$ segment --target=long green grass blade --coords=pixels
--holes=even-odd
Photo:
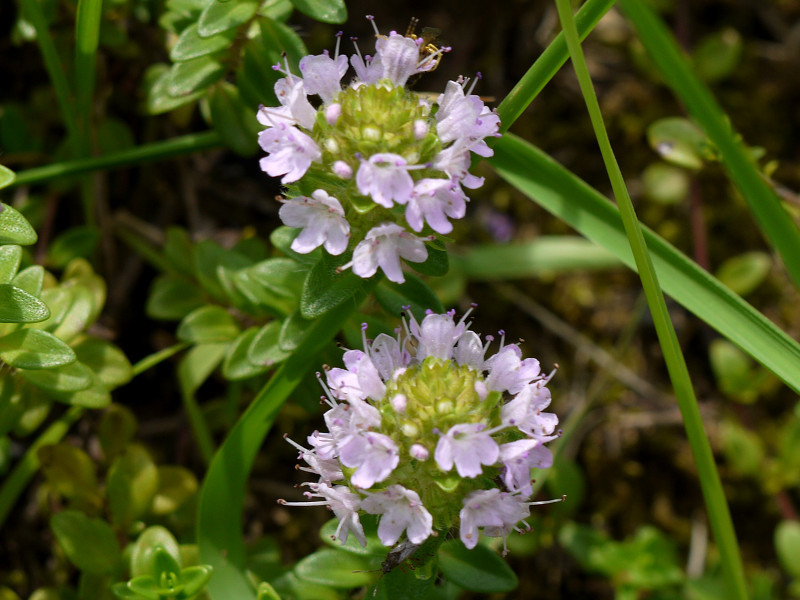
[[[645,2],[638,0],[621,0],[621,6],[635,28],[641,41],[670,88],[684,103],[692,116],[719,151],[723,165],[729,177],[739,190],[771,245],[777,250],[796,285],[800,286],[800,232],[780,203],[779,197],[764,179],[709,90],[692,71],[689,61],[682,53],[674,38]]]
[[[146,144],[127,150],[103,156],[62,162],[50,165],[30,169],[17,173],[17,177],[9,187],[42,183],[65,176],[94,171],[126,167],[196,152],[221,146],[222,142],[215,130],[181,136],[163,141]]]
[[[343,323],[377,282],[377,277],[365,285],[355,299],[332,310],[317,320],[304,337],[297,349],[277,371],[236,424],[212,460],[200,493],[197,528],[197,536],[202,562],[214,566],[214,573],[207,589],[213,600],[255,600],[256,594],[245,573],[246,556],[242,532],[242,514],[246,484],[254,459],[282,404],[314,364],[314,359],[323,347],[333,339]],[[294,453],[287,447],[287,458]]]
[[[800,393],[800,345],[745,301],[659,236],[644,226],[643,231],[661,286],[666,293],[774,373],[796,392]],[[598,192],[533,145],[511,134],[505,134],[494,146],[495,154],[489,161],[503,178],[544,208],[570,225],[587,238],[610,251],[629,267],[635,269],[635,263],[616,206]]]
[[[500,131],[505,132],[530,104],[539,93],[566,61],[568,57],[567,48],[563,33],[559,33],[499,105],[497,110],[501,120]],[[575,19],[581,40],[585,38],[592,30],[602,17],[614,4],[616,0],[588,0],[576,15]]]
[[[99,40],[99,33],[102,11],[102,0],[79,0],[77,9],[75,35],[75,56],[74,60],[75,82],[75,102],[77,121],[80,131],[84,157],[89,154],[89,134],[91,125],[92,101],[95,85],[97,52]]]
[[[78,134],[78,129],[74,115],[71,90],[65,70],[49,31],[46,19],[37,0],[19,0],[22,13],[35,29],[37,40],[50,80],[52,84],[63,120],[70,137],[74,138]]]
[[[682,418],[694,459],[711,526],[720,556],[727,588],[731,598],[747,600],[748,596],[743,566],[733,523],[709,441],[707,437],[688,369],[679,344],[638,219],[608,137],[600,108],[587,67],[574,22],[570,0],[555,0],[572,61],[619,208],[624,227],[637,267]]]

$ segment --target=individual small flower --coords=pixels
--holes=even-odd
[[[262,148],[270,154],[260,160],[260,167],[271,176],[278,176],[283,175],[281,182],[285,184],[297,181],[306,173],[312,162],[320,160],[321,152],[319,148],[311,137],[292,126],[288,126],[283,122],[260,133],[258,140]]]
[[[454,425],[439,440],[434,455],[436,462],[443,471],[450,471],[455,463],[458,474],[462,477],[474,478],[482,473],[482,465],[493,465],[499,457],[499,448],[489,432],[485,431],[485,425],[481,423]]]
[[[378,537],[385,546],[392,546],[397,542],[404,531],[411,542],[415,544],[420,544],[432,534],[432,516],[422,504],[419,496],[415,491],[407,489],[400,485],[391,485],[386,490],[368,495],[361,503],[363,509],[368,513],[381,515],[378,527]]]
[[[299,67],[303,77],[303,82],[306,93],[319,95],[325,103],[329,103],[341,89],[340,81],[347,70],[348,61],[346,56],[337,56],[335,60],[326,54],[312,56],[307,56],[300,60]]]
[[[422,231],[425,222],[437,233],[446,234],[451,232],[453,227],[448,218],[462,218],[466,212],[466,197],[459,185],[448,179],[438,179],[426,178],[417,182],[408,201],[405,216],[408,223],[414,231]]]
[[[530,474],[532,468],[548,468],[552,466],[553,458],[552,453],[537,439],[526,438],[505,444],[500,446],[500,461],[504,464],[503,475],[503,481],[507,489],[511,491],[520,491],[524,494],[531,495],[532,489]]]
[[[360,432],[352,434],[340,444],[340,459],[343,465],[356,469],[350,480],[352,484],[358,488],[368,489],[375,483],[385,480],[399,463],[399,453],[396,445],[391,438],[383,434],[371,432]]]
[[[308,483],[308,487],[314,491],[304,493],[308,498],[319,497],[325,499],[321,501],[295,502],[288,502],[284,500],[279,500],[280,504],[291,506],[327,505],[329,509],[333,511],[339,523],[334,536],[344,545],[351,531],[362,546],[366,546],[366,538],[358,514],[361,502],[360,497],[344,486],[330,486],[324,483]]]
[[[505,391],[515,394],[519,392],[528,384],[539,377],[541,372],[538,359],[532,358],[522,360],[521,350],[514,344],[507,344],[498,353],[486,361],[485,365],[490,372],[485,383],[490,390]]]
[[[291,227],[298,227],[303,229],[291,244],[291,249],[302,254],[308,253],[321,245],[332,255],[338,255],[344,252],[347,247],[349,239],[349,224],[344,216],[344,212],[337,198],[331,196],[321,189],[317,189],[313,192],[311,197],[302,196],[288,200],[282,205],[279,214],[284,223]]]
[[[405,281],[400,262],[400,258],[413,262],[424,262],[427,258],[427,249],[421,239],[407,232],[401,227],[392,223],[384,223],[370,230],[363,241],[354,249],[352,265],[353,272],[361,277],[368,278],[375,274],[379,267],[383,270],[389,280],[400,283]],[[345,268],[351,265],[344,265],[340,268]]]
[[[484,533],[491,537],[506,537],[518,523],[529,515],[529,507],[520,496],[494,488],[487,490],[481,490],[473,492],[464,499],[463,506],[459,514],[460,522],[460,537],[467,549],[472,549],[477,545],[480,529],[484,528]]]
[[[554,438],[553,434],[558,423],[557,415],[541,412],[549,405],[551,396],[550,391],[540,382],[533,384],[527,385],[510,401],[502,407],[501,412],[503,422],[516,427],[526,435],[548,441]]]
[[[388,153],[373,154],[368,160],[362,162],[356,175],[356,181],[359,191],[363,194],[372,198],[376,203],[388,208],[393,207],[393,201],[403,205],[408,201],[414,188],[414,182],[406,167],[406,160],[399,155]]]

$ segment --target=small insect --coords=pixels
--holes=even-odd
[[[412,17],[406,32],[404,36],[414,40],[421,39],[419,46],[420,59],[423,60],[430,57],[434,64],[428,71],[432,71],[437,68],[442,57],[444,46],[434,43],[439,37],[441,33],[441,29],[430,27],[423,27],[419,36],[415,32],[419,22],[419,18]]]
[[[387,574],[406,560],[420,547],[420,544],[415,544],[406,539],[405,539],[389,552],[386,558],[381,564],[381,570],[383,574]]]

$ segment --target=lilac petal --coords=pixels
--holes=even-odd
[[[390,79],[396,86],[404,86],[410,76],[417,72],[417,67],[419,59],[419,47],[412,39],[392,32],[389,37],[378,38],[376,45],[376,56],[383,66],[383,72],[382,77]]]
[[[371,156],[367,161],[362,161],[356,175],[356,183],[361,194],[371,197],[376,203],[387,208],[391,208],[394,201],[404,205],[410,197],[414,187],[414,183],[406,167],[406,161],[401,156],[390,153],[380,153]]]
[[[304,57],[298,65],[303,75],[303,81],[305,89],[308,94],[317,94],[326,103],[330,103],[334,97],[341,89],[340,81],[347,69],[347,59],[345,55],[340,56],[335,60],[325,54]]]

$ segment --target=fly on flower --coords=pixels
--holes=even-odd
[[[273,67],[285,75],[274,86],[280,106],[259,108],[257,117],[266,129],[259,134],[259,143],[267,155],[261,159],[261,169],[287,186],[280,215],[284,223],[299,230],[291,249],[305,254],[320,246],[338,258],[339,270],[351,268],[359,277],[370,278],[380,269],[393,282],[404,282],[403,263],[422,263],[428,259],[427,243],[452,231],[453,221],[465,217],[469,191],[481,187],[483,179],[469,173],[473,153],[487,158],[493,154],[485,139],[499,134],[499,117],[472,91],[480,77],[455,79],[432,101],[408,89],[410,79],[438,67],[446,48],[435,44],[432,30],[402,35],[394,31],[382,36],[370,16],[376,35],[374,54],[362,54],[354,38],[355,53],[349,58],[341,53],[341,33],[334,52],[304,57],[299,64],[300,75],[291,72],[287,62]],[[351,66],[356,76],[346,77]]]
[[[419,19],[413,16],[406,31],[405,36],[414,40],[420,39],[419,52],[422,59],[433,56],[436,62],[430,70],[435,70],[438,66],[441,59],[441,51],[444,45],[438,45],[434,43],[439,39],[441,32],[440,28],[428,27],[423,27],[418,37],[416,34],[416,29],[419,23]]]

